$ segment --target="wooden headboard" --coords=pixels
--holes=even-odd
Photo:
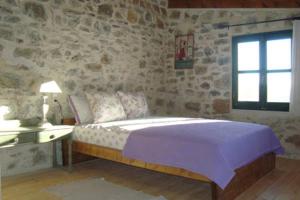
[[[76,121],[75,118],[66,118],[62,120],[62,124],[65,125],[75,125]]]

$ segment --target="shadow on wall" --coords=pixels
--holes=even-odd
[[[52,81],[54,78],[42,76],[38,70],[33,70],[29,67],[24,65],[16,64],[10,64],[0,58],[0,69],[1,73],[0,80],[0,120],[21,120],[24,126],[37,125],[41,122],[42,118],[42,95],[40,92],[40,85],[48,81]],[[50,111],[47,116],[52,123],[56,125],[58,121],[55,114],[58,110],[51,94],[49,100],[50,107]],[[66,95],[59,95],[59,100],[66,99]],[[66,105],[65,101],[63,105]],[[64,107],[68,108],[67,106]]]
[[[21,95],[38,95],[40,92],[40,86],[44,83],[49,82],[54,80],[56,81],[58,85],[62,86],[63,84],[61,82],[57,82],[56,78],[57,80],[56,74],[54,75],[47,74],[47,76],[42,75],[40,71],[31,69],[33,67],[24,66],[26,65],[14,64],[10,64],[2,59],[0,58],[0,69],[1,73],[0,80],[0,96],[6,96],[5,90],[6,92],[9,88],[10,90],[10,94],[12,95],[16,94]]]

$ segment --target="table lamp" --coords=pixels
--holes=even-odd
[[[50,81],[48,82],[42,83],[40,87],[40,92],[43,93],[44,93],[43,98],[43,120],[42,127],[51,127],[52,125],[52,124],[48,122],[47,118],[47,114],[49,109],[49,105],[47,103],[48,96],[45,94],[50,94],[50,93],[54,94],[61,93],[63,92],[61,90],[55,81]]]

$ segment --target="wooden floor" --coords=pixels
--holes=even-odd
[[[74,170],[71,174],[63,169],[50,169],[37,172],[30,174],[26,174],[13,177],[3,178],[2,183],[3,200],[57,200],[60,199],[43,191],[47,187],[55,185],[88,178],[91,177],[104,177],[107,181],[128,187],[135,190],[140,190],[152,195],[163,195],[169,200],[210,200],[210,189],[209,185],[192,180],[184,178],[167,175],[112,162],[103,160],[97,160],[75,165]],[[266,176],[241,195],[237,200],[300,200],[300,161],[281,159],[277,159],[277,165],[276,170]]]

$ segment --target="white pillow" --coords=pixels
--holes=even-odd
[[[77,124],[86,124],[93,123],[93,114],[90,108],[89,102],[85,96],[69,96],[68,101],[69,99],[69,103],[74,115],[75,115],[76,123]]]
[[[146,98],[143,92],[139,92],[133,93],[128,92],[126,93],[120,91],[116,93],[118,94],[118,95],[124,108],[128,119],[140,118],[148,116],[149,114],[148,104],[147,103]]]
[[[112,121],[126,119],[126,114],[118,96],[115,94],[100,92],[101,93],[93,94],[86,94],[87,98],[89,101],[94,117],[94,123],[98,123]]]

